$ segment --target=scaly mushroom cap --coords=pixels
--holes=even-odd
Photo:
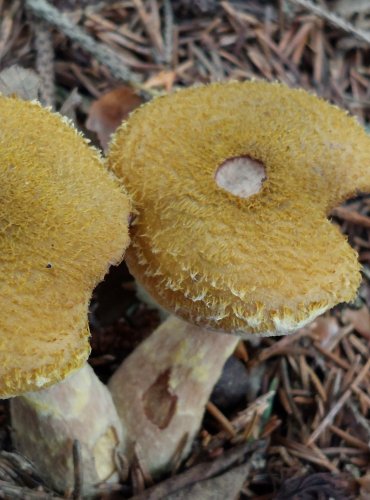
[[[120,261],[128,241],[127,223],[129,210],[128,199],[112,175],[105,170],[97,152],[88,147],[81,135],[59,117],[36,104],[12,98],[0,97],[0,341],[0,398],[8,397],[56,383],[83,364],[89,354],[87,310],[93,288],[103,277],[109,265]]]
[[[131,271],[161,305],[195,324],[235,333],[281,334],[296,329],[337,303],[353,299],[360,282],[359,265],[355,254],[340,231],[326,219],[330,209],[357,191],[370,189],[370,140],[356,121],[341,110],[302,90],[292,90],[282,85],[263,82],[231,82],[191,88],[154,100],[136,111],[118,131],[111,146],[108,165],[123,181],[133,199],[137,212],[132,229],[132,244],[127,253],[127,261]],[[265,172],[247,193],[233,194],[216,182],[219,169],[230,160],[238,168],[236,159],[243,159]]]

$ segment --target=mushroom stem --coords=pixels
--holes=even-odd
[[[155,476],[170,470],[177,461],[186,457],[190,450],[194,438],[200,427],[206,404],[214,386],[220,376],[224,364],[237,345],[239,338],[232,335],[210,332],[185,322],[172,315],[125,360],[111,378],[108,385],[122,423],[128,434],[127,451],[130,460],[141,449],[145,449],[145,468]]]
[[[111,396],[106,386],[101,383],[90,366],[86,364],[83,368],[76,372],[60,383],[38,392],[33,392],[11,399],[10,406],[12,423],[16,448],[36,466],[45,483],[63,493],[74,488],[73,443],[78,440],[80,447],[80,467],[82,479],[82,493],[86,494],[95,485],[103,481],[113,482],[119,479],[114,459],[116,451],[123,449],[125,437]]]

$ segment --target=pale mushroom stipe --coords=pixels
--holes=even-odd
[[[155,475],[172,468],[174,455],[185,457],[200,424],[205,402],[223,364],[235,346],[238,336],[286,334],[300,328],[331,307],[354,298],[360,282],[360,267],[357,256],[337,227],[328,220],[330,209],[357,192],[370,190],[370,139],[356,121],[343,111],[304,91],[265,82],[229,82],[194,87],[155,99],[136,110],[118,130],[113,138],[108,156],[108,165],[122,181],[131,197],[136,214],[130,231],[131,243],[125,256],[129,269],[138,281],[161,306],[198,327],[187,327],[179,320],[169,319],[146,340],[115,372],[109,384],[119,415],[129,434],[132,447],[153,443],[146,457],[149,470]],[[210,371],[201,369],[205,351],[217,364],[215,379]],[[141,367],[136,394],[125,385],[125,380],[137,379],[137,366]],[[188,398],[193,387],[202,387],[201,379],[208,393]],[[164,366],[156,364],[154,351],[159,347]],[[155,402],[156,412],[148,411],[147,399]],[[135,412],[131,413],[126,401],[129,396]],[[199,342],[210,348],[199,350]],[[174,336],[164,344],[165,335]],[[187,419],[182,419],[185,406]]]

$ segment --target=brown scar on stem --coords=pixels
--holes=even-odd
[[[171,373],[171,369],[170,367],[158,376],[154,383],[146,390],[142,398],[144,411],[145,414],[148,419],[161,430],[165,429],[170,423],[176,411],[177,401],[178,397],[172,393],[169,387],[169,382]]]

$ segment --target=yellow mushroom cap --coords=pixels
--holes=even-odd
[[[109,167],[123,180],[138,212],[131,231],[132,243],[128,250],[127,261],[131,271],[161,305],[197,325],[237,333],[280,334],[295,330],[335,304],[353,299],[360,282],[359,266],[356,255],[340,231],[326,219],[330,209],[357,191],[370,189],[370,140],[357,122],[343,111],[304,91],[265,82],[230,82],[186,89],[169,96],[158,98],[138,109],[116,133],[108,159]],[[248,158],[263,165],[266,177],[260,190],[245,198],[230,193],[215,182],[218,169],[229,159]]]
[[[55,383],[83,364],[89,355],[87,311],[93,288],[104,277],[109,265],[119,262],[128,243],[127,223],[129,211],[128,198],[112,174],[105,169],[99,156],[73,128],[56,115],[36,104],[13,98],[0,97],[0,398],[8,397]]]

